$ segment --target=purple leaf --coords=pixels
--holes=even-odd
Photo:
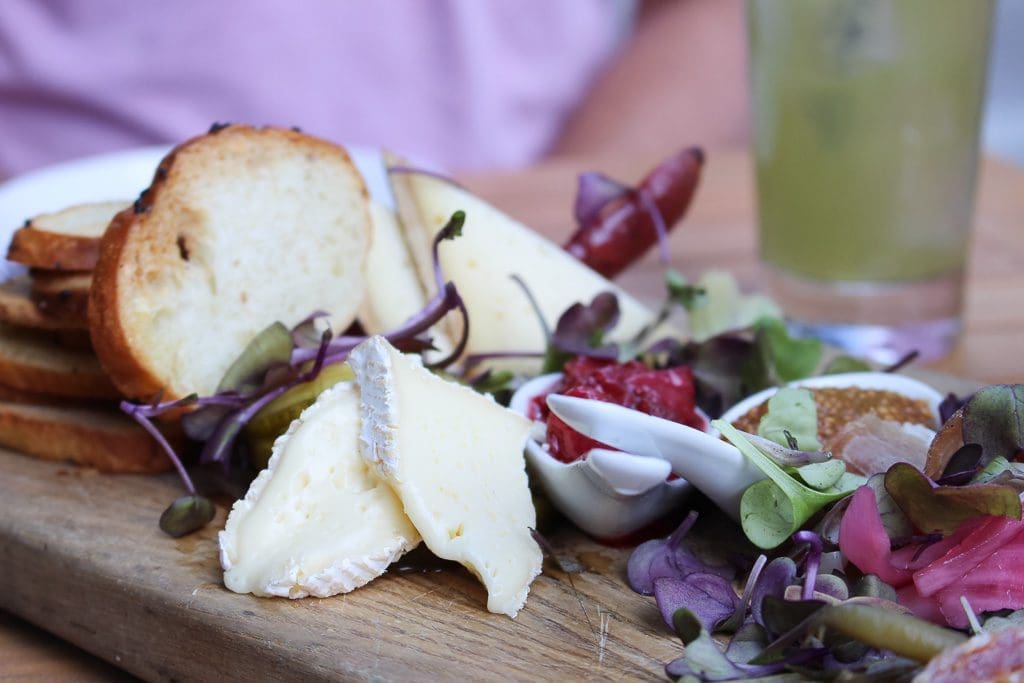
[[[782,556],[774,559],[764,568],[752,591],[750,608],[752,617],[757,624],[764,626],[764,620],[762,608],[764,599],[769,596],[782,599],[786,588],[796,580],[797,568],[795,563],[792,559]]]
[[[685,579],[669,578],[659,578],[654,581],[654,595],[663,618],[668,626],[673,627],[673,615],[677,609],[684,608],[691,610],[697,617],[706,630],[713,632],[718,623],[728,618],[735,611],[739,598],[736,594],[731,582],[719,575],[706,573],[689,574]]]
[[[608,202],[623,196],[631,192],[631,188],[624,184],[598,172],[585,172],[578,175],[578,186],[574,210],[574,217],[579,226],[590,222]]]
[[[556,325],[551,342],[558,350],[572,354],[616,358],[619,352],[616,345],[603,345],[604,336],[617,324],[620,314],[617,296],[609,291],[597,294],[588,305],[577,303],[569,307],[561,316]]]
[[[627,563],[627,577],[630,588],[643,595],[651,595],[654,591],[654,581],[659,578],[670,578],[683,579],[692,573],[706,573],[717,574],[728,580],[732,579],[735,573],[733,569],[726,565],[710,565],[701,560],[688,548],[683,545],[683,540],[697,519],[697,511],[692,511],[669,537],[662,539],[654,539],[644,542],[633,551]]]

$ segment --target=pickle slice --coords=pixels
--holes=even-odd
[[[294,419],[298,417],[305,408],[312,404],[320,393],[342,381],[350,381],[355,377],[348,365],[343,363],[336,363],[325,367],[321,371],[313,380],[295,386],[269,403],[253,417],[246,426],[243,433],[248,439],[258,439],[264,436],[272,440],[285,431]]]

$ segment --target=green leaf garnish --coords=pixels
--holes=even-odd
[[[994,385],[985,387],[976,392],[964,407],[962,432],[964,443],[975,443],[981,445],[982,449],[981,465],[985,465],[995,457],[1002,457],[1013,461],[1024,448],[1024,385]]]
[[[768,410],[761,419],[758,428],[758,435],[771,440],[781,445],[791,447],[787,433],[797,440],[795,449],[810,451],[821,450],[822,446],[818,438],[817,415],[816,405],[813,394],[808,389],[782,387],[768,401]]]
[[[791,337],[783,321],[778,318],[761,318],[756,325],[756,341],[760,348],[763,359],[776,384],[786,383],[812,375],[819,364],[824,348],[822,342],[816,339]]]
[[[253,390],[248,385],[259,386],[267,370],[277,365],[286,365],[290,360],[294,345],[290,330],[280,322],[275,322],[255,336],[228,369],[217,388],[216,392]]]
[[[885,489],[918,530],[924,533],[952,534],[963,522],[978,516],[989,515],[1021,520],[1021,504],[1019,495],[1012,487],[995,484],[971,484],[964,486],[938,486],[917,468],[907,463],[895,463],[885,474]]]
[[[795,468],[795,473],[807,486],[818,491],[826,492],[838,485],[847,471],[844,462],[838,459],[819,463],[814,463]]]
[[[786,540],[817,512],[825,506],[850,494],[864,479],[856,475],[840,478],[843,488],[826,492],[818,491],[805,485],[786,472],[757,448],[737,429],[724,420],[715,420],[711,424],[746,457],[762,471],[767,478],[752,485],[744,493],[741,499],[741,525],[748,539],[760,548],[766,549],[775,548]]]
[[[688,315],[688,326],[690,334],[696,341],[703,341],[723,332],[749,327],[758,320],[765,318],[777,319],[781,317],[781,312],[777,305],[768,298],[760,294],[742,295],[735,279],[729,272],[720,270],[709,270],[702,274],[692,290],[702,292],[702,296],[689,297],[690,306],[685,305]],[[685,293],[681,285],[676,290]],[[673,289],[670,282],[670,294]]]

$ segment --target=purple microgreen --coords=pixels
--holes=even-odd
[[[579,226],[589,223],[596,218],[602,209],[614,200],[627,195],[632,191],[630,187],[599,172],[585,172],[578,175],[577,190],[574,207],[574,218]]]
[[[203,527],[214,518],[216,510],[212,502],[207,498],[193,494],[176,498],[162,514],[159,521],[160,528],[169,535],[176,538],[186,535]]]
[[[317,327],[316,323],[319,319],[329,317],[327,312],[318,310],[308,316],[293,327],[290,331],[293,345],[297,347],[301,347],[318,348],[321,342],[322,333]]]
[[[754,434],[746,434],[747,438],[766,455],[782,467],[800,467],[811,464],[833,462],[831,453],[824,451],[808,451],[784,446],[770,439]],[[786,434],[789,430],[783,430]]]
[[[765,597],[782,598],[786,588],[796,580],[797,567],[794,561],[789,557],[781,556],[775,558],[764,568],[753,587],[751,594],[750,607],[751,615],[756,624],[764,625],[764,618],[762,608]]]
[[[850,502],[850,497],[846,497],[838,501],[828,509],[815,526],[815,530],[823,540],[831,546],[838,546],[840,529],[843,515]]]
[[[826,596],[840,602],[849,599],[850,595],[848,583],[841,577],[833,574],[824,574],[819,570],[816,575],[813,587],[812,598],[822,596]],[[800,599],[804,599],[802,595]]]
[[[717,630],[718,624],[727,619],[735,611],[739,601],[731,582],[720,575],[707,573],[692,573],[682,579],[674,578],[659,578],[654,580],[654,595],[659,609],[666,624],[672,628],[674,613],[680,608],[685,607],[694,613],[709,632]]]
[[[640,188],[636,193],[639,205],[649,215],[657,233],[660,260],[663,265],[668,265],[671,261],[668,246],[668,229],[663,215],[650,191],[644,188]]]
[[[730,567],[709,565],[697,558],[691,550],[684,546],[683,541],[697,519],[698,513],[692,510],[674,532],[668,538],[647,540],[634,550],[627,563],[627,580],[633,590],[644,595],[651,595],[654,591],[654,581],[659,578],[671,578],[682,579],[693,573],[714,573],[731,580],[734,573]]]
[[[931,481],[924,473],[908,463],[895,463],[885,474],[885,489],[917,529],[925,533],[936,533],[951,534],[965,521],[979,516],[992,515],[1017,520],[1021,519],[1021,503],[1019,495],[1012,487],[998,484],[973,484],[965,486],[940,486]]]
[[[794,543],[805,543],[809,545],[805,562],[805,576],[802,600],[810,600],[813,596],[818,569],[822,552],[822,541],[819,535],[810,530],[801,530],[792,535]]]
[[[533,311],[540,326],[547,344],[550,348],[552,340],[552,331],[546,319],[538,301],[523,279],[516,274],[512,274],[510,278],[522,291]]]
[[[572,355],[585,355],[601,358],[616,358],[618,354],[617,346],[604,344],[605,335],[617,324],[620,314],[618,300],[615,294],[607,291],[596,295],[589,304],[585,305],[578,302],[570,306],[558,319],[551,341],[552,345],[560,351]]]
[[[964,443],[975,443],[981,445],[983,452],[980,464],[984,465],[994,458],[1000,456],[1012,461],[1024,453],[1024,384],[1008,385],[989,385],[977,391],[964,406],[962,431]]]
[[[120,409],[141,425],[160,446],[168,456],[186,487],[187,491],[193,496],[197,495],[195,487],[185,467],[176,452],[164,436],[151,421],[145,406],[124,401],[120,405]],[[179,401],[170,402],[162,405],[178,404],[172,407],[178,407],[194,400],[193,396]],[[147,408],[153,409],[153,405]]]
[[[255,390],[262,385],[265,375],[271,368],[288,364],[294,344],[291,333],[281,322],[275,322],[256,335],[247,345],[243,351],[225,373],[217,389],[217,393],[232,391],[243,393]]]
[[[953,393],[948,393],[939,404],[938,408],[940,424],[944,424],[960,409],[970,400],[971,396],[959,397]]]
[[[452,240],[461,235],[465,223],[466,215],[464,211],[458,210],[453,213],[447,222],[435,236],[432,245],[433,270],[435,279],[435,283],[437,291],[442,291],[445,287],[445,282],[444,277],[440,263],[440,256],[439,249],[441,242],[448,240]]]
[[[745,665],[762,651],[768,644],[767,634],[764,628],[758,624],[748,622],[740,627],[735,633],[728,644],[724,653],[729,660],[736,664]]]
[[[767,649],[754,659],[754,663],[760,664],[776,661],[776,657],[782,654],[782,648],[778,648],[779,640],[790,634],[815,613],[826,606],[825,602],[814,600],[807,601],[801,600],[786,600],[782,597],[767,595],[762,602],[761,611],[762,623],[770,637],[777,639]],[[800,639],[796,637],[793,641],[786,643],[784,647]]]
[[[893,363],[882,369],[882,372],[891,373],[895,373],[902,370],[916,360],[921,353],[917,350],[911,350],[898,359]]]
[[[722,632],[737,632],[744,623],[754,590],[762,571],[767,563],[767,556],[760,553],[748,575],[743,592],[732,615],[719,627]]]

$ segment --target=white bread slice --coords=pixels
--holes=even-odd
[[[95,351],[116,385],[129,397],[147,399],[162,392],[165,399],[213,393],[227,368],[257,333],[276,320],[291,327],[316,310],[328,311],[335,331],[348,328],[363,297],[365,257],[371,237],[365,183],[342,147],[292,130],[232,125],[193,139],[177,147],[161,162],[153,182],[132,208],[118,214],[102,239],[89,300],[90,328]]]
[[[510,278],[518,274],[535,297],[546,321],[553,327],[561,314],[575,302],[589,303],[600,292],[614,292],[618,298],[621,316],[612,336],[615,341],[628,340],[653,320],[654,314],[630,294],[592,270],[541,235],[451,182],[426,174],[395,172],[390,174],[401,222],[427,292],[436,290],[430,270],[432,259],[429,244],[455,211],[462,210],[467,214],[461,236],[440,246],[440,261],[445,278],[454,282],[469,311],[470,327],[466,354],[497,352],[544,352],[545,340],[539,321],[522,289]],[[490,361],[486,365],[534,373],[541,365],[539,361]],[[456,314],[445,317],[446,330],[452,339],[460,338],[461,320]]]
[[[14,233],[8,251],[7,258],[31,267],[61,270],[92,270],[99,255],[99,240],[114,215],[128,206],[128,201],[111,201],[76,205],[57,212],[42,214],[28,220],[25,225]]]
[[[165,471],[171,467],[171,463],[154,439],[138,425],[113,407],[104,409],[75,407],[30,405],[0,401],[0,445],[43,459],[55,461],[68,461],[112,473],[151,473]]]
[[[42,271],[34,268],[29,275],[31,300],[42,313],[50,317],[65,318],[84,322],[88,327],[87,311],[89,292],[92,280],[92,273],[88,271]]]
[[[32,299],[31,286],[28,276],[21,275],[10,279],[0,285],[0,322],[20,326],[43,330],[84,330],[88,328],[88,321],[84,309],[77,310],[69,306],[48,307],[39,305]]]
[[[55,396],[85,398],[115,399],[121,396],[104,372],[92,351],[68,348],[57,343],[46,332],[0,324],[0,384],[16,389]]]
[[[219,539],[225,586],[235,592],[298,598],[309,596],[323,597],[351,591],[385,572],[390,564],[418,544],[421,538],[393,492],[360,457],[358,449],[359,391],[346,381],[327,390],[292,423],[287,432],[276,440],[268,466],[253,482],[244,498],[234,504]]]

